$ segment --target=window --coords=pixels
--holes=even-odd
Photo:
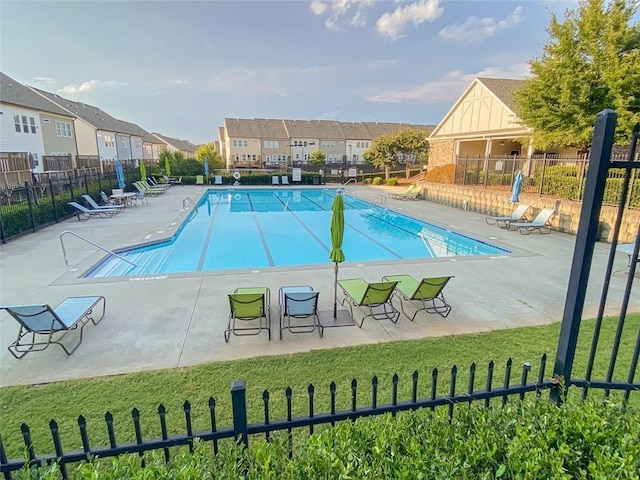
[[[112,136],[106,135],[104,137],[105,146],[107,147],[111,147],[115,146],[114,139]]]
[[[72,135],[71,124],[67,122],[57,121],[54,123],[56,124],[56,128],[57,136],[60,137],[72,138]]]
[[[237,140],[233,140],[232,143],[232,144],[234,147],[238,146],[237,144]]]
[[[321,148],[335,148],[336,146],[336,142],[334,141],[321,141]]]
[[[35,118],[33,117],[29,117],[31,130],[31,133],[36,134],[36,129]]]
[[[243,146],[246,147],[248,146],[248,141],[246,140],[243,141]]]
[[[27,120],[27,116],[22,116],[22,124],[23,132],[25,133],[29,133],[29,129]]]
[[[272,149],[279,148],[279,141],[265,140],[263,142],[263,147],[266,148]]]
[[[36,122],[34,117],[28,117],[25,115],[13,115],[14,123],[14,128],[17,133],[30,133],[37,134],[37,129]]]
[[[20,119],[19,115],[13,115],[14,119],[15,129],[17,133],[20,133],[21,131],[21,126]]]

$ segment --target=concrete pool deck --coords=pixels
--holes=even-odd
[[[407,273],[416,277],[454,275],[444,294],[453,308],[447,319],[421,312],[412,323],[402,315],[397,323],[367,319],[362,327],[325,328],[324,335],[283,333],[283,340],[278,340],[278,287],[285,285],[310,285],[320,292],[320,311],[333,310],[333,264],[294,267],[117,278],[82,279],[78,277],[101,258],[104,252],[68,234],[63,238],[70,266],[65,266],[59,235],[69,230],[111,250],[171,235],[190,211],[186,196],[197,202],[205,186],[173,186],[164,196],[149,198],[149,204],[132,207],[116,217],[79,222],[73,218],[0,246],[0,305],[47,303],[54,306],[67,296],[102,295],[106,297],[106,316],[98,326],[86,326],[82,345],[69,357],[56,345],[16,360],[6,348],[16,337],[19,324],[4,311],[0,311],[0,386],[42,383],[155,369],[182,367],[212,361],[264,355],[278,355],[324,348],[484,331],[557,322],[562,317],[575,237],[558,232],[525,236],[485,224],[485,215],[424,201],[386,200],[389,208],[512,250],[512,255],[442,258],[358,264],[347,261],[340,265],[339,278],[361,277],[369,281],[379,280],[382,276]],[[250,337],[232,337],[228,345],[223,338],[229,311],[227,294],[239,287],[266,286],[271,289],[272,341],[268,341],[266,333]],[[597,315],[609,244],[596,244],[584,314],[586,319]],[[606,314],[618,314],[627,275],[617,272],[611,278]],[[405,187],[358,187],[347,189],[349,193],[371,202],[384,193],[405,191]],[[635,284],[627,311],[640,313],[640,298]],[[618,253],[613,270],[624,269],[628,257]]]

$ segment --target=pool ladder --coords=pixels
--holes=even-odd
[[[144,269],[146,267],[138,265],[108,249],[72,231],[65,231],[60,234],[60,240],[62,248],[65,264],[67,267],[69,264],[67,255],[63,240],[63,235],[69,234],[74,236],[90,244],[116,258],[130,264],[135,267]]]
[[[348,184],[353,182],[354,190],[357,185],[357,179],[355,178],[349,178],[347,181],[342,184],[342,187],[346,187]]]
[[[372,205],[377,206],[375,205],[382,206],[384,203],[386,206],[387,200],[387,195],[385,194],[381,194],[376,197],[376,198],[372,203]]]

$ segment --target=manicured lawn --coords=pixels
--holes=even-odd
[[[0,389],[0,433],[9,458],[20,458],[24,454],[20,426],[24,421],[30,426],[37,454],[52,453],[53,449],[48,423],[52,418],[58,422],[64,450],[81,447],[77,424],[78,415],[83,415],[88,422],[90,443],[95,447],[109,444],[103,415],[109,410],[114,416],[118,443],[134,440],[130,409],[137,407],[141,413],[144,438],[161,436],[156,407],[161,403],[167,408],[169,433],[185,432],[182,404],[187,400],[191,403],[194,431],[210,429],[207,402],[212,395],[217,401],[217,426],[221,428],[231,426],[230,386],[233,379],[247,380],[249,421],[255,422],[264,420],[262,397],[265,388],[271,392],[270,409],[272,419],[286,417],[285,390],[288,385],[293,389],[293,416],[308,413],[307,388],[311,382],[315,387],[314,405],[316,414],[329,411],[329,384],[334,380],[337,385],[337,409],[351,408],[351,379],[358,379],[358,405],[363,406],[371,402],[371,379],[375,375],[379,378],[378,405],[390,402],[391,379],[395,372],[399,375],[398,401],[411,399],[411,374],[418,372],[418,398],[430,395],[432,370],[437,367],[439,372],[438,395],[448,395],[451,366],[458,365],[457,391],[467,391],[471,362],[477,363],[475,390],[483,390],[486,384],[487,365],[492,359],[495,363],[493,386],[503,384],[507,358],[513,357],[511,384],[520,383],[523,362],[531,362],[530,380],[537,380],[542,353],[549,354],[545,378],[551,375],[560,324],[520,328],[483,333],[320,350],[297,354],[209,363],[193,367],[143,372],[117,376]],[[626,381],[640,322],[640,314],[627,315],[614,379]],[[603,378],[607,370],[617,322],[616,317],[603,321],[593,378]],[[576,377],[583,377],[593,334],[594,321],[585,321],[582,326],[574,369]],[[640,399],[636,393],[631,398],[635,404]],[[590,395],[602,396],[600,390]]]

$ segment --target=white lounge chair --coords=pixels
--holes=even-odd
[[[87,220],[94,216],[103,217],[111,217],[119,212],[119,210],[115,208],[107,209],[108,208],[93,209],[89,209],[81,205],[76,202],[69,202],[67,203],[75,209],[75,214],[79,220]]]
[[[534,231],[538,231],[542,234],[550,233],[551,229],[551,219],[556,214],[556,210],[552,208],[543,208],[538,214],[532,222],[508,222],[506,225],[508,230],[518,230],[521,234],[526,235],[530,234]]]
[[[98,210],[102,209],[111,210],[115,209],[119,212],[123,211],[125,207],[124,205],[102,205],[104,206],[98,205],[95,201],[91,196],[87,194],[83,194],[82,197],[87,203],[90,209]]]
[[[529,204],[521,204],[508,216],[494,216],[486,217],[486,223],[491,225],[496,224],[501,228],[507,228],[507,224],[511,222],[520,222],[528,220],[525,215],[530,206]]]
[[[280,185],[279,180],[279,176],[275,175],[273,176],[272,177],[272,185]]]
[[[223,185],[222,176],[218,175],[217,174],[214,178],[214,185]]]
[[[281,178],[281,185],[290,185],[287,175],[283,175]]]

